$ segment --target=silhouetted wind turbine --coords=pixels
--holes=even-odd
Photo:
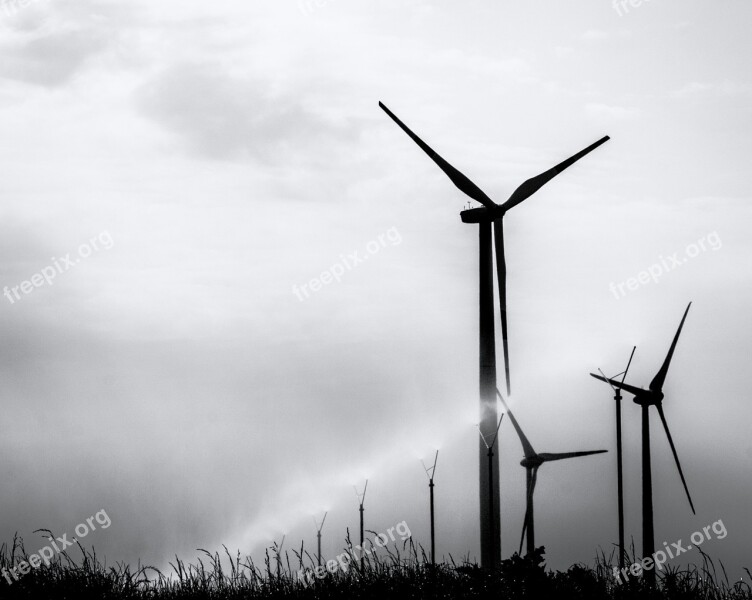
[[[488,501],[490,506],[491,522],[491,529],[495,532],[494,539],[500,539],[500,507],[495,506],[494,497],[494,480],[493,475],[494,453],[493,449],[496,443],[501,423],[504,417],[503,412],[499,420],[498,425],[490,444],[489,443],[478,425],[481,438],[487,449],[488,467]],[[501,559],[501,545],[499,542],[498,555],[492,559],[493,564],[498,563]]]
[[[359,493],[356,486],[354,486],[355,492],[358,498],[359,502],[360,524],[360,544],[361,552],[365,551],[364,550],[364,503],[367,487],[368,480],[366,478],[363,493]],[[361,554],[361,567],[364,563],[364,554]]]
[[[524,459],[519,463],[526,469],[527,497],[527,505],[520,542],[519,553],[521,554],[523,541],[527,534],[527,554],[532,554],[535,549],[534,510],[533,499],[538,469],[543,463],[565,459],[585,456],[607,452],[607,450],[584,451],[564,453],[536,453],[532,446],[523,432],[501,394],[497,389],[497,394],[517,433],[523,447]]]
[[[643,558],[652,557],[655,551],[653,510],[652,499],[652,480],[650,450],[649,408],[652,404],[656,407],[668,439],[683,486],[693,514],[695,511],[672,437],[668,427],[662,405],[664,396],[663,387],[673,355],[676,346],[688,312],[691,306],[691,301],[687,307],[663,364],[651,382],[647,390],[591,373],[592,377],[607,382],[616,387],[634,395],[634,402],[642,407],[642,459],[643,481]],[[651,584],[655,583],[655,569],[649,569],[644,571],[646,580]]]
[[[321,539],[322,535],[321,533],[328,511],[326,511],[319,526],[314,516],[314,522],[317,528],[317,566],[321,566]]]
[[[430,468],[427,468],[424,462],[420,459],[424,469],[429,479],[430,505],[430,526],[431,548],[431,564],[435,566],[435,538],[434,515],[434,476],[436,468],[438,456],[438,449],[435,455],[434,465]]]
[[[550,180],[610,138],[606,136],[590,146],[554,167],[522,183],[503,204],[496,204],[474,183],[439,155],[412,131],[380,101],[380,106],[399,127],[434,161],[460,190],[484,206],[462,211],[460,215],[463,223],[477,223],[479,227],[480,258],[479,263],[479,313],[479,354],[481,417],[481,431],[486,436],[490,436],[496,427],[497,421],[496,401],[494,396],[496,387],[496,365],[494,331],[492,233],[490,224],[494,226],[497,274],[499,287],[500,309],[507,393],[511,394],[507,326],[506,267],[503,238],[503,218],[507,211],[519,204],[536,192]],[[481,465],[479,469],[479,484],[481,535],[481,562],[484,567],[491,566],[493,556],[500,556],[500,538],[493,532],[491,506],[486,498],[485,490],[488,484],[486,470],[481,466],[485,450],[482,440],[479,444],[479,454]],[[494,499],[499,504],[498,453],[494,460],[493,471],[495,475]]]
[[[624,522],[623,483],[622,437],[621,414],[621,402],[622,398],[620,388],[610,385],[615,393],[614,398],[616,402],[616,425],[617,447],[617,482],[618,504],[618,525],[619,547],[619,569],[624,569],[625,555]],[[623,372],[616,375],[614,377],[622,376],[621,383],[623,383],[629,370],[636,347],[634,346],[626,368]],[[605,379],[603,372],[599,370]]]

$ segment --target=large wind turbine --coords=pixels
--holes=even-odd
[[[592,377],[606,382],[633,395],[635,403],[642,407],[642,460],[643,482],[642,506],[643,510],[643,558],[652,557],[655,551],[653,510],[652,499],[652,482],[650,446],[649,411],[651,405],[655,406],[660,417],[671,448],[682,483],[693,514],[695,511],[674,443],[663,411],[662,402],[664,397],[663,388],[672,357],[691,304],[691,301],[687,307],[663,364],[651,382],[647,390],[622,382],[591,373]],[[655,583],[655,569],[645,570],[645,578],[650,583]]]
[[[480,258],[479,263],[479,355],[481,419],[481,434],[490,438],[496,429],[497,417],[495,396],[496,384],[496,367],[493,300],[493,267],[491,223],[494,227],[497,273],[499,289],[500,310],[507,394],[511,394],[507,326],[506,269],[503,236],[503,218],[507,211],[521,203],[557,175],[610,138],[605,137],[554,167],[522,183],[503,204],[496,204],[477,186],[464,175],[440,156],[388,109],[383,103],[379,102],[380,106],[399,127],[434,161],[460,190],[484,206],[462,211],[460,215],[463,223],[477,223],[479,227]],[[494,521],[486,491],[489,484],[488,475],[482,464],[486,450],[481,439],[479,445],[479,484],[481,535],[481,562],[484,567],[492,566],[495,555],[500,557],[500,535],[493,525]],[[494,458],[494,499],[497,507],[500,501],[497,454]]]
[[[523,432],[501,394],[497,389],[497,394],[517,433],[523,448],[524,458],[520,463],[526,470],[527,492],[526,490],[527,504],[520,543],[519,551],[521,555],[523,540],[527,534],[527,554],[532,554],[535,549],[534,508],[533,499],[537,478],[538,469],[543,463],[566,459],[608,452],[605,450],[583,451],[564,453],[536,453],[531,444]]]

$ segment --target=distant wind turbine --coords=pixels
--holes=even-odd
[[[517,433],[523,448],[524,458],[520,463],[526,470],[527,493],[526,491],[527,505],[520,543],[519,551],[521,555],[523,541],[527,534],[527,554],[532,554],[535,549],[534,506],[533,501],[538,469],[543,463],[565,459],[585,456],[607,452],[607,450],[584,451],[564,453],[536,453],[532,446],[523,432],[501,394],[497,388],[497,394]]]
[[[435,459],[432,467],[427,468],[424,462],[420,459],[424,469],[429,479],[430,511],[430,527],[431,549],[431,564],[435,566],[435,537],[434,514],[434,478],[438,456],[438,450],[436,450]]]
[[[363,552],[365,548],[364,547],[364,502],[367,489],[368,480],[366,478],[363,493],[359,493],[356,486],[354,486],[355,492],[359,502],[360,524],[360,551]],[[364,554],[361,554],[361,567],[364,563]]]
[[[491,522],[491,528],[494,532],[494,539],[499,539],[498,555],[492,558],[492,563],[497,564],[501,559],[501,542],[500,531],[501,527],[500,520],[500,506],[496,506],[494,500],[494,480],[493,476],[494,454],[494,447],[497,441],[500,427],[504,414],[502,413],[490,444],[478,425],[480,436],[487,449],[488,469],[488,501],[490,506]]]
[[[321,533],[328,511],[325,513],[320,525],[319,525],[314,516],[314,522],[317,528],[317,566],[321,567],[321,560],[322,556],[321,551],[321,539],[322,535]]]
[[[691,304],[690,301],[686,309],[664,362],[656,375],[651,382],[647,390],[591,373],[591,376],[634,395],[634,402],[642,407],[642,452],[643,492],[642,498],[643,518],[643,557],[652,557],[655,551],[652,494],[652,482],[650,444],[649,409],[651,405],[655,406],[661,419],[692,513],[695,514],[695,510],[668,425],[664,413],[662,403],[664,397],[663,387],[676,346]],[[644,570],[646,580],[651,584],[655,584],[655,569]]]
[[[494,332],[493,265],[491,223],[494,229],[496,260],[507,394],[511,394],[507,324],[506,266],[503,237],[503,218],[507,211],[521,203],[536,192],[549,181],[610,138],[606,136],[588,147],[552,168],[523,182],[503,204],[496,204],[474,183],[432,149],[383,104],[379,101],[379,106],[446,174],[459,190],[484,206],[462,211],[460,215],[463,223],[477,223],[479,227],[480,260],[479,265],[479,348],[481,430],[484,436],[490,436],[496,428],[497,416],[495,396],[496,382],[496,364]],[[481,562],[484,567],[490,567],[493,563],[493,557],[500,556],[500,538],[494,531],[490,504],[485,493],[488,483],[488,475],[482,465],[485,448],[482,440],[479,444],[479,484],[481,535]],[[495,475],[494,498],[498,506],[499,499],[498,454],[494,460],[493,471]]]
[[[619,570],[623,569],[625,565],[625,547],[624,524],[623,469],[622,439],[621,401],[622,399],[620,388],[610,385],[615,393],[614,398],[616,402],[616,426],[617,448],[617,484],[618,506],[618,526],[619,548]],[[621,376],[621,384],[625,380],[637,346],[634,346],[626,368],[623,372],[616,375],[615,377]],[[602,371],[598,370],[603,375]]]

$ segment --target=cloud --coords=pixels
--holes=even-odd
[[[599,41],[609,39],[610,37],[609,33],[601,30],[589,30],[582,34],[581,39],[588,42]]]
[[[594,117],[622,120],[634,118],[640,114],[639,109],[632,107],[614,106],[601,103],[589,103],[585,105],[585,110],[588,115]]]
[[[80,72],[91,58],[101,53],[119,38],[119,33],[132,23],[133,11],[131,7],[120,7],[87,1],[75,2],[57,0],[53,2],[37,2],[19,8],[17,13],[2,22],[6,31],[0,49],[4,56],[0,69],[0,77],[46,87],[55,88],[65,85]]]
[[[272,93],[268,83],[231,76],[218,64],[203,64],[189,63],[170,67],[142,86],[137,93],[137,105],[143,114],[183,139],[191,152],[215,159],[230,159],[251,156],[263,162],[273,162],[288,151],[292,153],[303,146],[335,141],[351,135],[346,125],[335,125],[305,108],[293,93]]]
[[[36,39],[29,40],[15,46],[11,52],[12,44],[6,44],[2,51],[7,56],[0,67],[0,75],[6,78],[49,87],[58,87],[68,82],[82,67],[88,58],[102,49],[106,42],[100,34],[89,31],[69,31],[67,32],[55,32]]]
[[[688,83],[681,88],[670,93],[673,98],[685,98],[696,97],[702,95],[724,96],[728,97],[749,96],[752,92],[752,84],[743,82],[737,82],[727,81],[712,83],[694,82]]]

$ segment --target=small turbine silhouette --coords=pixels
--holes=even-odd
[[[527,505],[520,543],[519,551],[521,555],[523,542],[527,534],[527,554],[532,554],[535,549],[534,508],[533,499],[537,478],[538,469],[544,463],[608,452],[605,450],[583,451],[563,453],[537,453],[525,435],[501,394],[497,388],[497,394],[517,433],[523,447],[524,457],[520,464],[526,469],[527,481]]]

